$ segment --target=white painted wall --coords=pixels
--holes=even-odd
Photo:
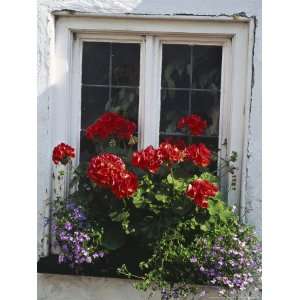
[[[38,121],[38,209],[39,215],[38,236],[41,237],[43,233],[43,219],[40,214],[44,214],[44,204],[49,198],[51,171],[51,159],[50,138],[51,134],[50,119],[51,102],[50,104],[51,87],[55,84],[55,79],[50,77],[49,70],[50,60],[55,38],[54,25],[54,19],[50,12],[65,10],[73,10],[79,12],[100,13],[163,14],[171,14],[214,15],[229,15],[242,14],[256,18],[255,45],[254,49],[253,66],[254,73],[253,80],[251,106],[249,125],[246,194],[247,211],[246,220],[251,224],[255,225],[259,236],[261,232],[261,0],[152,0],[40,0],[38,6]]]

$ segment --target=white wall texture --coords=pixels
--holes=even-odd
[[[39,222],[38,231],[39,240],[43,233],[43,217],[45,203],[48,199],[51,186],[51,157],[50,140],[51,132],[50,121],[51,104],[50,100],[52,80],[49,73],[50,58],[54,44],[54,20],[51,11],[73,10],[79,12],[118,14],[123,13],[169,15],[176,14],[209,15],[217,16],[222,15],[231,16],[237,14],[242,14],[256,19],[255,41],[253,57],[253,71],[251,104],[249,120],[249,130],[247,156],[246,196],[247,212],[246,218],[247,222],[256,226],[257,233],[261,236],[261,0],[255,0],[143,0],[40,0],[38,6],[38,192],[38,218]]]

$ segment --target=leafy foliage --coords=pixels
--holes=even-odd
[[[84,264],[92,263],[97,260],[104,259],[114,265],[109,259],[117,255],[125,259],[114,270],[129,278],[138,278],[137,288],[144,290],[150,288],[162,290],[162,299],[182,297],[193,291],[192,284],[209,284],[236,290],[242,290],[256,283],[259,278],[260,258],[259,243],[250,227],[242,224],[232,208],[222,201],[222,194],[216,190],[220,180],[210,172],[206,165],[196,165],[185,159],[186,148],[181,150],[175,145],[164,144],[164,153],[160,148],[151,150],[159,161],[156,169],[138,168],[140,164],[148,165],[144,153],[136,155],[137,164],[131,164],[136,139],[133,135],[126,141],[117,140],[114,135],[105,140],[94,139],[89,163],[83,162],[74,170],[70,186],[72,192],[65,200],[58,197],[53,208],[54,233],[61,250],[60,261],[80,270]],[[90,179],[87,171],[95,156],[103,153],[117,155],[122,169],[131,171],[138,176],[138,187],[130,197],[117,198],[111,189]],[[206,182],[197,188],[213,187],[209,193],[195,189],[196,193],[205,200],[206,206],[200,206],[187,191],[195,181]],[[238,157],[234,152],[225,164],[229,171],[235,173],[233,164]],[[105,176],[99,162],[99,166],[93,165],[93,174]],[[111,178],[110,185],[118,185],[118,168]],[[60,172],[57,176],[62,180],[65,172]],[[106,169],[110,172],[109,164],[114,162],[107,161]],[[196,151],[198,156],[205,155]],[[206,155],[210,155],[210,151],[205,151]]]

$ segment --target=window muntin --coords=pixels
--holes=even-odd
[[[87,42],[83,42],[82,61],[81,105],[81,134],[80,157],[80,161],[87,160],[89,149],[92,145],[84,138],[85,129],[101,115],[105,112],[117,112],[138,124],[139,91],[140,73],[140,45],[137,43]]]
[[[183,116],[191,114],[196,114],[208,121],[208,127],[204,135],[200,137],[195,137],[189,142],[204,142],[215,150],[217,150],[218,144],[219,129],[220,107],[221,74],[222,58],[222,46],[162,44],[162,69],[161,92],[160,138],[162,140],[168,137],[181,137],[187,140],[187,136],[181,132],[176,127],[177,121]]]

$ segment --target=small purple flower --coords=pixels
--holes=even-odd
[[[62,251],[66,253],[69,252],[69,249],[67,245],[65,243],[62,247]]]
[[[192,263],[196,263],[198,261],[196,257],[194,256],[190,258],[190,262]]]
[[[73,226],[70,222],[66,222],[64,226],[64,227],[67,231],[71,231],[73,227]]]
[[[65,259],[64,255],[59,255],[58,260],[59,263],[63,263]]]

